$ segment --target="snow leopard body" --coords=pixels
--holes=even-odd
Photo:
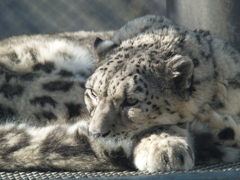
[[[192,31],[174,24],[166,18],[150,15],[132,20],[116,32],[106,32],[94,33],[86,32],[14,37],[0,42],[0,113],[2,124],[0,128],[0,170],[68,170],[72,171],[119,170],[133,169],[150,171],[189,170],[196,164],[207,164],[223,162],[234,162],[239,161],[239,154],[240,139],[239,135],[240,91],[240,57],[239,53],[226,42],[207,31],[199,30]]]

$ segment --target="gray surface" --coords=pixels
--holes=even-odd
[[[240,50],[240,0],[167,0],[167,16],[175,22],[179,24],[187,27],[191,29],[202,29],[209,30],[224,39],[231,43],[236,49]]]
[[[0,179],[10,180],[14,179],[18,180],[23,179],[33,179],[31,180],[40,179],[92,179],[90,180],[97,179],[134,179],[132,180],[141,179],[167,179],[186,180],[191,179],[195,180],[206,179],[240,179],[240,161],[239,163],[225,164],[219,164],[207,166],[199,166],[189,171],[171,172],[162,173],[160,172],[153,173],[145,172],[130,171],[118,172],[36,172],[38,171],[30,172],[0,172]]]

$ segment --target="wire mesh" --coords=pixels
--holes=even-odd
[[[55,33],[69,31],[74,31],[85,30],[92,31],[113,30],[119,28],[126,22],[131,19],[147,14],[165,15],[166,4],[165,0],[40,0],[0,0],[0,39],[15,35],[27,34],[50,33]]]

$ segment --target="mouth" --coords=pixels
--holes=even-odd
[[[100,135],[105,138],[106,137],[111,133],[111,131],[110,129],[107,133]]]

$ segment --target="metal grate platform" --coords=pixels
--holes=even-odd
[[[22,180],[53,179],[109,179],[154,179],[152,180],[159,179],[181,179],[185,180],[190,179],[196,180],[197,179],[240,179],[240,162],[236,163],[226,164],[219,164],[208,166],[199,166],[189,171],[167,172],[163,173],[159,172],[154,173],[144,172],[133,171],[115,172],[36,172],[38,171],[30,172],[0,172],[0,179],[7,180]]]

